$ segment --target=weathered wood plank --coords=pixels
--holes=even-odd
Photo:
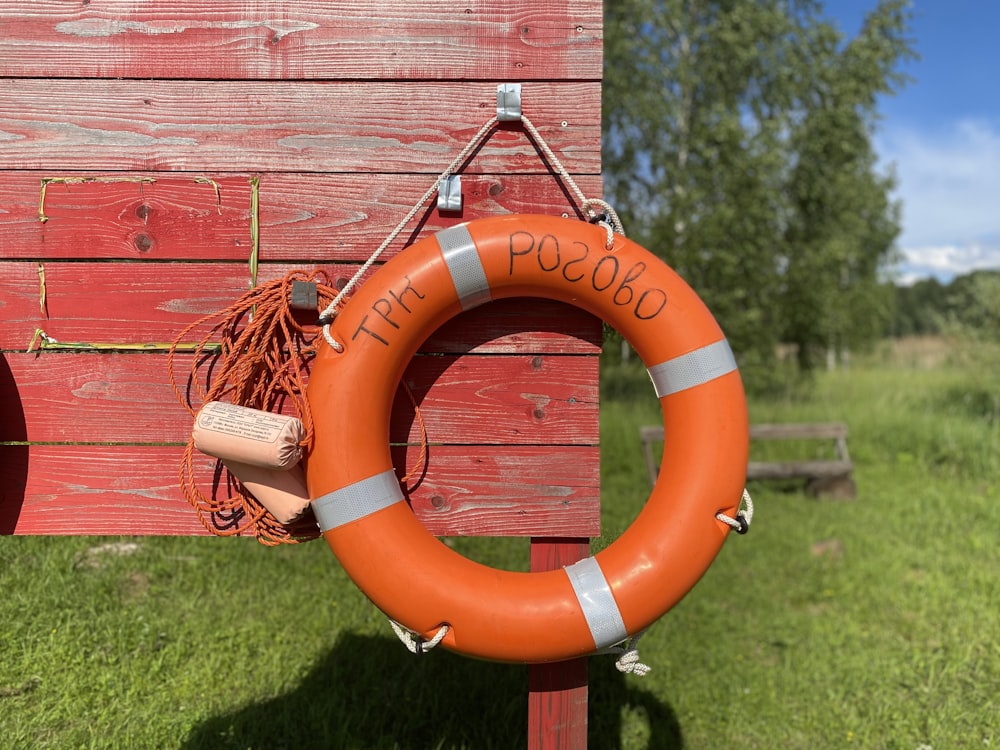
[[[38,327],[60,341],[75,342],[136,343],[170,342],[191,322],[227,307],[251,286],[248,267],[231,264],[173,263],[44,263],[44,307],[42,301],[40,270],[36,262],[0,262],[0,320],[0,349],[26,349]]]
[[[0,261],[0,350],[27,351],[38,328],[58,341],[106,344],[169,344],[191,323],[226,308],[250,288],[250,271],[246,264],[164,263],[89,263]],[[520,301],[506,300],[460,316],[432,336],[423,351],[497,353],[531,352],[592,353],[600,346],[600,327],[595,318],[572,307],[544,300]],[[293,269],[312,270],[315,266],[260,264],[258,282],[280,278]],[[333,280],[351,278],[355,266],[333,266],[328,269]],[[207,331],[207,325],[192,330],[184,339],[197,342]]]
[[[425,352],[436,353],[508,354],[526,353],[556,355],[581,354],[600,355],[603,333],[602,322],[597,318],[577,308],[549,300],[517,298],[497,301],[485,307],[461,314],[430,336],[420,349]]]
[[[829,477],[849,476],[853,470],[853,462],[838,460],[805,460],[803,461],[749,462],[747,472],[747,478],[755,480],[769,480],[802,478],[811,479]]]
[[[748,480],[771,480],[800,478],[809,479],[819,479],[835,477],[849,477],[854,467],[849,458],[846,445],[847,425],[843,423],[808,423],[768,424],[762,423],[749,426],[750,440],[835,440],[837,459],[818,459],[763,461],[749,461],[746,474]],[[658,425],[640,426],[640,436],[650,484],[655,484],[659,470],[659,452],[654,450],[654,445],[662,444],[664,437],[663,427]]]
[[[836,422],[832,423],[759,423],[750,426],[750,438],[756,440],[762,440],[845,439],[848,434],[848,428],[845,423]]]
[[[598,386],[599,361],[597,357],[555,356],[486,356],[444,356],[415,357],[403,377],[418,402],[431,443],[596,445],[599,441]],[[420,441],[419,431],[411,416],[408,399],[401,394],[396,397],[391,436],[394,440]]]
[[[202,534],[206,532],[180,493],[177,469],[180,458],[180,447],[147,447],[56,445],[14,446],[0,446],[0,534]],[[595,536],[599,534],[597,447],[520,448],[479,446],[475,448],[437,447],[430,452],[427,476],[411,495],[414,510],[432,533],[444,535],[478,534],[520,536],[536,534]],[[206,488],[211,486],[213,461],[206,457],[197,459],[197,471]],[[402,475],[413,460],[410,455],[398,470]]]
[[[0,161],[9,169],[73,171],[138,170],[329,172],[384,172],[440,174],[496,110],[496,83],[467,82],[261,82],[126,80],[0,79]],[[524,83],[523,109],[571,173],[600,173],[600,82],[596,82]],[[469,162],[468,171],[476,173],[547,173],[538,151],[518,123],[503,123]]]
[[[417,400],[431,443],[584,444],[598,444],[598,357],[588,356],[440,356],[415,357],[403,377]],[[148,353],[45,353],[41,355],[14,353],[4,355],[15,389],[4,389],[4,412],[22,415],[26,437],[6,438],[34,442],[113,442],[126,443],[185,442],[190,434],[191,420],[174,395],[168,379],[165,355]],[[408,396],[397,394],[391,433],[394,442],[421,441]],[[177,374],[181,377],[190,370],[190,355],[177,361]]]
[[[165,447],[126,448],[110,446],[0,446],[0,534],[174,534],[193,535],[206,533],[190,506],[183,499],[179,488],[178,469],[181,449]],[[206,460],[205,479],[210,479]]]
[[[0,258],[165,260],[169,259],[234,260],[249,257],[251,245],[251,176],[215,175],[174,175],[161,173],[41,176],[36,172],[1,172],[0,191]]]
[[[596,446],[450,446],[432,447],[428,454],[427,474],[409,496],[415,513],[432,534],[445,536],[479,535],[494,536],[564,536],[595,537],[600,535],[599,450]],[[415,449],[411,447],[407,460],[396,460],[397,474],[402,475],[415,465]]]
[[[166,260],[245,260],[251,251],[251,175],[186,175],[163,173],[39,176],[38,172],[8,171],[0,178],[0,258]],[[282,174],[269,173],[258,177],[259,258],[266,261],[364,261],[431,186],[435,178],[424,175]],[[387,261],[418,233],[420,237],[463,221],[505,213],[575,214],[575,201],[551,175],[463,175],[463,211],[440,214],[434,198],[383,256]],[[582,175],[577,182],[586,195],[600,197],[601,181],[599,175]]]
[[[249,263],[89,263],[0,261],[0,315],[5,323],[0,330],[0,350],[26,350],[37,328],[59,341],[115,344],[170,343],[190,324],[226,308],[252,287]],[[258,283],[280,278],[292,270],[313,270],[313,265],[261,264],[258,268]],[[339,266],[331,269],[333,278],[351,278],[356,266]],[[206,326],[191,331],[187,339],[197,342],[207,330]],[[42,302],[42,274],[44,278],[44,306]]]
[[[503,3],[477,1],[459,4],[445,0],[433,0],[417,3],[389,0],[376,3],[300,1],[277,8],[273,2],[220,0],[210,3],[187,0],[136,3],[111,0],[70,3],[47,0],[26,4],[17,0],[1,0],[0,11],[4,26],[0,41],[0,76],[161,78],[450,79],[526,80],[560,78],[601,78],[601,2],[597,0],[507,0]]]
[[[813,439],[841,439],[847,437],[847,425],[843,423],[759,423],[750,425],[749,430],[750,440],[790,440]],[[659,425],[648,425],[640,427],[640,437],[643,442],[663,442],[663,427]]]
[[[325,258],[364,260],[418,201],[436,178],[423,175],[350,175],[266,174],[261,176],[260,197],[261,257],[270,260],[292,260]],[[462,174],[464,210],[457,214],[440,214],[434,205],[421,213],[384,255],[385,260],[397,253],[406,243],[460,222],[507,213],[533,213],[574,216],[577,198],[553,175]],[[574,175],[574,180],[588,197],[600,197],[602,188],[600,175]]]

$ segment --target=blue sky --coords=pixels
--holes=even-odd
[[[897,242],[905,258],[897,270],[901,284],[932,275],[943,281],[978,268],[1000,268],[1000,0],[913,0],[912,36],[920,59],[906,64],[903,69],[914,79],[895,96],[883,99],[880,109],[883,115],[874,142],[883,166],[893,165],[898,181],[897,197],[902,201],[903,231]],[[825,0],[826,11],[850,37],[858,32],[866,12],[876,5],[876,0]]]

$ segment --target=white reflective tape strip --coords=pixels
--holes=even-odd
[[[403,494],[394,471],[390,469],[384,472],[362,480],[320,497],[311,504],[322,532],[330,530],[367,516],[403,500]]]
[[[492,300],[488,281],[477,250],[467,226],[459,225],[440,231],[435,235],[437,239],[463,309],[468,310]]]
[[[708,382],[737,369],[735,358],[727,341],[723,339],[706,346],[648,368],[648,372],[654,386],[658,398],[682,391]]]
[[[564,568],[570,580],[595,643],[595,647],[599,649],[619,643],[628,637],[624,622],[610,587],[595,557],[590,557]]]

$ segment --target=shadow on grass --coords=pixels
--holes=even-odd
[[[464,747],[479,750],[520,748],[526,746],[527,704],[527,667],[481,662],[439,650],[421,657],[412,655],[394,639],[344,635],[293,691],[205,721],[189,734],[183,750],[318,748],[381,750],[420,750]],[[622,747],[622,718],[626,713],[631,719],[626,730],[650,750],[680,750],[684,744],[674,711],[641,686],[641,678],[619,674],[610,656],[590,659],[589,718],[589,747],[610,750]]]

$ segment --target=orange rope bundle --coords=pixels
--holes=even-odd
[[[193,417],[202,404],[212,401],[224,401],[265,411],[280,412],[287,406],[303,423],[306,433],[301,445],[307,455],[313,440],[313,422],[305,392],[309,360],[315,355],[319,326],[297,323],[291,304],[292,282],[316,283],[319,309],[325,308],[338,293],[324,271],[310,272],[294,271],[280,279],[260,284],[225,309],[202,318],[187,326],[173,343],[168,358],[168,374],[176,397]],[[211,492],[204,492],[198,484],[193,467],[196,451],[192,437],[188,442],[179,469],[180,484],[186,499],[195,509],[203,525],[214,534],[228,536],[250,531],[264,544],[306,541],[319,535],[309,513],[303,521],[284,526],[217,461]],[[174,375],[177,346],[195,330],[212,322],[210,329],[197,344],[183,390]]]

